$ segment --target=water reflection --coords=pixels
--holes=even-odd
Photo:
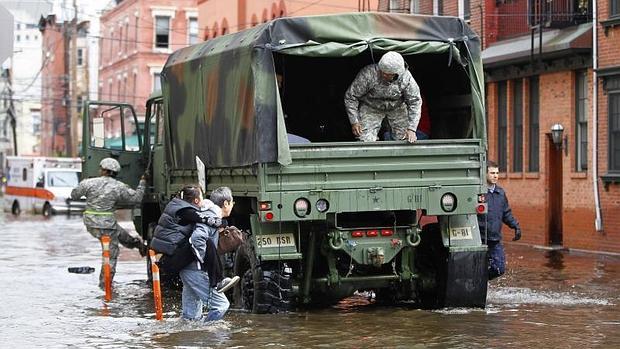
[[[37,217],[7,218],[0,216],[3,227],[3,250],[0,256],[0,282],[3,286],[3,298],[0,304],[0,332],[4,341],[15,347],[186,347],[338,347],[475,348],[620,347],[620,312],[617,307],[620,287],[620,260],[615,257],[571,253],[564,251],[545,251],[507,244],[508,270],[505,276],[490,283],[487,309],[447,309],[432,311],[412,309],[408,304],[392,307],[378,305],[369,294],[361,293],[330,308],[267,316],[231,311],[222,322],[203,324],[180,320],[180,292],[168,290],[164,292],[164,322],[154,321],[153,297],[146,279],[144,262],[135,251],[121,249],[112,302],[103,302],[103,293],[97,286],[98,270],[91,274],[67,273],[67,266],[100,266],[100,246],[86,231],[80,219],[56,216],[47,221]]]
[[[551,250],[545,252],[545,256],[548,262],[544,264],[549,268],[557,270],[561,270],[565,268],[564,263],[564,251],[558,250]]]

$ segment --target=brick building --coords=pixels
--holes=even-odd
[[[542,245],[561,245],[568,248],[614,252],[620,252],[620,171],[620,36],[620,0],[598,1],[597,22],[594,28],[592,1],[488,0],[418,0],[406,1],[380,1],[380,10],[387,11],[461,16],[481,36],[484,49],[483,56],[486,79],[487,118],[489,141],[489,158],[498,161],[502,170],[501,183],[508,190],[513,210],[523,225],[525,242]],[[553,143],[550,130],[554,124],[562,125],[563,133],[558,144]],[[598,61],[598,69],[594,70],[595,53]],[[595,28],[597,40],[593,40]]]
[[[560,0],[551,2],[535,0],[378,0],[370,3],[367,9],[394,12],[457,16],[464,18],[481,37],[484,50],[489,148],[488,157],[499,162],[502,171],[501,184],[508,190],[514,212],[520,220],[524,231],[523,242],[539,245],[561,245],[567,248],[613,252],[620,252],[620,179],[620,64],[620,28],[620,0],[598,1],[596,29],[593,25],[591,1]],[[358,11],[358,1],[329,2],[328,9],[293,1],[232,1],[198,0],[201,33],[205,39],[242,29],[273,18],[284,16]],[[552,141],[551,129],[556,123],[562,126],[563,132],[557,144]],[[594,77],[594,47],[598,48],[598,68]],[[597,40],[593,41],[595,28]]]
[[[83,100],[87,99],[89,94],[88,51],[88,43],[87,38],[89,25],[89,21],[77,22],[57,22],[56,15],[50,15],[39,20],[39,29],[42,34],[42,39],[41,98],[42,102],[41,113],[41,141],[40,154],[44,156],[77,156],[81,137],[81,110]]]
[[[295,0],[198,0],[199,20],[202,38],[206,40],[211,38],[245,29],[276,18],[287,16],[301,16],[323,14],[365,11],[377,11],[379,0],[336,0],[311,3]]]
[[[102,15],[101,22],[99,81],[99,100],[131,103],[139,115],[144,115],[146,100],[155,89],[160,89],[160,73],[170,53],[176,50],[199,41],[198,22],[198,12],[195,0],[117,0],[114,6]]]

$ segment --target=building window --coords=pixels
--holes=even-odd
[[[129,33],[129,25],[128,20],[125,24],[125,33],[124,48],[124,52],[127,53],[128,51]]]
[[[576,100],[576,130],[575,134],[576,168],[577,171],[583,171],[587,170],[587,146],[588,148],[587,135],[588,131],[587,124],[587,111],[588,107],[587,98],[588,94],[587,77],[587,71],[580,71],[576,73],[576,92],[575,96]]]
[[[41,116],[40,112],[36,111],[32,111],[31,114],[32,120],[33,134],[37,135],[38,134],[41,132]]]
[[[610,0],[610,17],[619,16],[620,14],[620,0]]]
[[[82,112],[83,101],[83,97],[80,95],[78,96],[77,97],[76,106],[78,114],[81,114]]]
[[[512,172],[522,172],[523,168],[523,83],[521,79],[513,80],[512,101],[513,116],[512,123],[512,143],[513,147],[512,158]]]
[[[155,16],[156,21],[155,46],[157,48],[162,48],[166,49],[169,48],[170,40],[169,34],[170,24],[170,17],[166,16]]]
[[[77,64],[78,66],[82,66],[83,64],[83,50],[82,48],[78,48],[77,51]]]
[[[463,19],[467,21],[471,19],[471,7],[469,3],[469,0],[463,0]]]
[[[20,42],[21,41],[21,37],[18,33],[18,35],[16,35],[16,42]]]
[[[136,105],[137,103],[137,73],[134,72],[133,75],[133,97],[132,95],[133,100],[133,104]]]
[[[155,91],[161,90],[161,73],[155,72],[157,73],[153,73],[153,87],[152,91],[154,92]]]
[[[609,167],[608,171],[612,173],[620,173],[620,89],[615,91],[610,91],[609,96],[609,144]],[[620,78],[616,78],[620,81]]]
[[[497,83],[497,108],[498,106],[497,115],[498,119],[497,142],[497,158],[499,170],[505,172],[507,168],[507,85],[506,81],[501,81]]]
[[[191,45],[198,43],[199,39],[198,37],[199,33],[198,21],[197,18],[189,18],[188,33],[188,44]]]
[[[420,12],[420,7],[419,0],[411,0],[410,3],[410,13],[415,14],[419,14]]]
[[[433,0],[433,14],[436,15],[443,15],[443,0]]]
[[[124,29],[121,25],[120,29],[119,38],[119,46],[118,55],[121,55],[123,48],[124,45],[123,44],[125,41],[123,36],[124,32]]]
[[[529,79],[529,168],[528,166],[530,172],[539,172],[539,107],[540,103],[539,88],[539,76],[534,76]]]
[[[400,0],[390,0],[388,6],[389,4],[389,12],[400,12],[401,9]]]
[[[139,37],[138,32],[139,17],[137,17],[135,18],[134,29],[134,37],[133,46],[134,50],[137,50],[138,41]]]

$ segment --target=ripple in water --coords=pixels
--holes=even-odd
[[[488,289],[487,303],[506,304],[532,304],[547,305],[568,306],[593,305],[606,306],[613,305],[610,301],[603,299],[593,298],[577,294],[566,293],[546,291],[539,291],[526,288],[510,287],[503,287],[495,289]]]

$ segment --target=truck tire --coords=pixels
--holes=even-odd
[[[286,312],[292,310],[292,283],[291,276],[284,273],[279,263],[259,263],[251,246],[249,243],[244,243],[237,250],[234,269],[236,274],[242,278],[240,282],[233,291],[235,303],[242,308],[257,314],[276,313]]]
[[[14,201],[11,211],[13,215],[17,216],[20,215],[21,211],[19,203],[16,201]]]
[[[433,309],[442,308],[444,303],[445,295],[441,290],[445,290],[446,276],[446,258],[447,252],[443,244],[441,237],[440,227],[438,223],[431,223],[424,226],[421,233],[421,240],[420,245],[416,248],[415,259],[416,268],[419,272],[421,276],[418,289],[418,299],[423,309]]]
[[[450,252],[443,244],[439,223],[432,223],[425,226],[421,233],[422,240],[416,251],[415,258],[416,268],[419,272],[421,277],[418,284],[418,300],[422,308],[429,309],[437,309],[447,307],[479,307],[484,308],[486,304],[487,284],[486,251],[462,252]]]
[[[52,209],[51,205],[47,202],[46,202],[43,207],[42,210],[42,215],[45,217],[50,217],[52,214]]]

